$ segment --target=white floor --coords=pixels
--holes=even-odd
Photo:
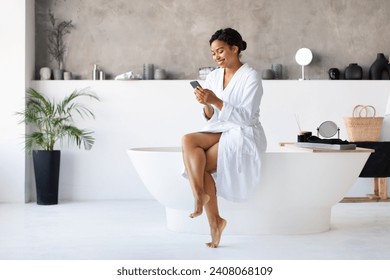
[[[153,200],[129,201],[63,202],[55,206],[39,206],[34,203],[24,204],[0,204],[0,260],[28,260],[32,259],[49,260],[55,259],[66,260],[70,259],[75,260],[83,259],[94,260],[156,260],[171,259],[202,260],[233,259],[304,260],[308,259],[317,260],[390,260],[390,203],[345,203],[336,205],[332,212],[332,230],[320,234],[298,235],[227,236],[223,236],[220,249],[208,249],[203,244],[209,241],[208,235],[200,235],[177,233],[167,230],[165,226],[165,215],[163,207]]]

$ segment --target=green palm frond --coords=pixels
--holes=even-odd
[[[73,143],[77,145],[80,148],[83,143],[84,147],[87,151],[91,149],[95,141],[94,137],[92,136],[93,132],[84,129],[80,129],[74,126],[68,125],[70,126],[67,126],[63,127],[63,134],[65,138],[66,136],[69,142],[69,143]]]
[[[80,148],[83,143],[86,150],[91,149],[95,141],[94,137],[92,136],[93,132],[83,129],[77,128],[74,124],[73,116],[76,114],[83,118],[95,118],[94,113],[84,105],[76,102],[76,98],[87,97],[98,101],[99,99],[95,94],[88,89],[76,90],[59,102],[50,99],[30,87],[26,92],[26,109],[22,112],[17,112],[22,118],[21,122],[23,122],[27,125],[31,125],[37,130],[30,134],[26,135],[26,140],[25,147],[30,152],[36,146],[46,150],[53,150],[56,142],[58,141],[62,144],[64,139],[67,139],[69,143],[75,144]]]
[[[67,97],[60,103],[58,105],[57,109],[59,112],[63,112],[65,114],[70,112],[73,111],[77,112],[79,116],[83,117],[82,118],[86,117],[90,117],[94,118],[95,116],[94,115],[88,108],[81,104],[77,103],[72,103],[73,100],[77,98],[82,97],[87,97],[98,100],[98,98],[94,95],[84,90],[80,90],[82,91],[75,91]]]

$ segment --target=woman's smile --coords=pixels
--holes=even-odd
[[[221,59],[216,61],[219,65],[224,64],[222,63],[226,60],[225,59]]]

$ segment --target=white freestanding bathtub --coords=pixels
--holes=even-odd
[[[262,177],[261,182],[253,196],[247,203],[233,203],[218,197],[220,214],[229,221],[224,234],[300,234],[322,232],[330,229],[331,207],[343,198],[358,177],[371,152],[370,150],[360,150],[344,152],[310,152],[310,150],[282,148],[278,151],[265,153],[262,160]],[[193,211],[194,201],[189,182],[180,175],[183,170],[181,147],[151,147],[149,148],[133,148],[126,151],[145,186],[158,202],[164,205],[166,210],[167,225],[170,230],[181,232],[202,233],[209,233],[209,228],[205,212],[202,216],[192,219],[188,215]]]

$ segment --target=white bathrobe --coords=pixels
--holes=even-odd
[[[201,131],[204,132],[222,132],[219,143],[217,167],[216,173],[214,177],[216,183],[217,195],[231,201],[238,202],[246,201],[259,185],[260,179],[261,155],[266,149],[266,138],[263,129],[259,120],[260,104],[263,92],[261,80],[257,72],[245,63],[236,72],[225,89],[223,89],[224,72],[223,68],[216,69],[207,76],[204,87],[213,91],[223,102],[222,110],[217,109],[214,105],[214,114],[207,124]]]

